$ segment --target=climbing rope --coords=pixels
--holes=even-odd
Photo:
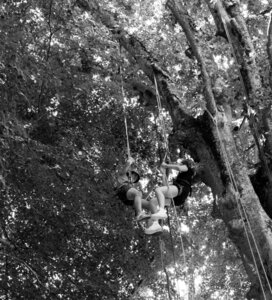
[[[178,229],[179,227],[178,233],[181,243],[183,259],[184,264],[186,272],[186,277],[188,280],[188,271],[186,267],[186,258],[184,245],[183,240],[181,233],[181,223],[178,217],[177,211],[174,202],[173,197],[171,197],[171,206],[173,207],[176,223],[177,221]],[[169,149],[167,140],[166,129],[165,123],[163,119],[161,119],[161,123],[163,132],[164,144],[166,152],[164,159],[166,158],[167,154],[169,154]],[[154,73],[154,80],[156,92],[156,96],[159,113],[159,115],[161,115],[162,109],[158,87],[156,77]],[[167,178],[164,178],[163,182],[164,180],[166,183],[169,190],[169,184]],[[165,174],[162,175],[165,176]]]
[[[123,75],[122,66],[120,64],[120,69],[121,87],[122,97],[123,103],[124,121],[126,137],[127,151],[127,156],[130,157],[130,147],[129,140],[128,129],[126,113],[125,102],[126,99],[124,90]],[[120,45],[119,51],[120,59],[122,59],[122,54],[121,47]]]
[[[168,275],[166,267],[164,263],[164,253],[165,247],[162,239],[160,235],[159,238],[159,244],[160,252],[161,262],[162,270],[164,271],[166,278],[167,285],[168,299],[171,300],[172,300],[171,297],[170,288],[169,275]]]
[[[128,132],[127,119],[125,115],[124,117],[124,121],[126,133],[126,137],[127,149],[127,155],[128,157],[132,156],[130,154],[130,148],[129,139]]]
[[[241,217],[243,222],[243,225],[249,245],[251,253],[253,258],[254,264],[264,297],[266,300],[266,296],[259,271],[254,253],[247,230],[245,222],[244,223],[243,213],[249,228],[259,260],[266,280],[271,294],[272,296],[272,290],[266,271],[264,267],[262,258],[254,235],[252,229],[251,225],[248,218],[248,215],[244,206],[241,201],[240,196],[239,199],[235,196],[237,202],[237,206]],[[228,156],[226,150],[224,146],[220,132],[218,128],[217,120],[213,118],[213,117],[208,110],[209,114],[215,124],[221,147],[222,150],[226,158],[226,163],[228,172],[229,172],[233,187],[234,187],[235,191],[239,194],[238,186],[234,176]],[[231,39],[230,33],[223,14],[221,7],[221,3],[217,1],[218,10],[228,39],[231,47],[236,64],[239,65]],[[249,100],[249,97],[245,85],[240,69],[238,67],[238,72],[240,80],[244,93],[246,99]],[[267,171],[270,176],[270,171],[268,168],[267,162],[264,155],[261,156],[264,158],[264,164]],[[257,136],[254,136],[256,144],[259,148],[259,141]],[[256,126],[254,121],[253,127],[256,132]]]
[[[266,157],[260,145],[259,137],[258,135],[258,131],[255,120],[253,120],[251,124],[252,124],[252,129],[251,127],[253,137],[257,147],[260,153],[260,158],[264,165],[264,167],[268,175],[268,179],[271,184],[272,178],[272,177],[267,161]],[[217,3],[218,9],[223,25],[225,31],[229,42],[231,47],[232,52],[237,66],[239,66],[240,65],[237,58],[233,44],[231,41],[231,35],[228,28],[226,21],[223,15],[224,13],[222,12],[221,5],[218,1]],[[247,108],[247,113],[250,109],[251,111],[249,104],[249,96],[246,89],[245,84],[243,77],[241,73],[240,67],[238,67],[238,74],[246,100],[247,100],[246,104]],[[254,114],[250,113],[247,117],[250,124],[250,117]]]
[[[220,147],[224,156],[225,156],[226,165],[228,173],[229,173],[231,182],[236,192],[235,199],[237,203],[238,211],[240,215],[245,232],[254,264],[260,284],[262,291],[265,300],[267,299],[265,293],[263,285],[255,256],[246,225],[247,222],[256,250],[257,254],[267,282],[270,291],[272,296],[272,291],[262,260],[262,258],[259,251],[258,246],[249,221],[247,213],[244,206],[241,201],[240,197],[240,195],[238,200],[237,195],[238,193],[239,195],[239,191],[237,183],[233,173],[231,165],[229,160],[228,155],[223,142],[221,134],[219,130],[216,118],[213,117],[210,112],[206,109],[213,122],[214,122],[217,133],[219,139]],[[244,219],[244,217],[246,219],[246,223]]]
[[[162,129],[164,145],[164,147],[166,151],[165,156],[163,160],[164,161],[167,156],[169,156],[170,151],[169,150],[168,142],[167,138],[166,129],[165,123],[162,114],[162,108],[160,96],[158,89],[158,87],[156,77],[154,73],[154,79],[156,95],[158,109],[159,115],[160,124]]]
[[[265,293],[263,285],[255,256],[253,249],[248,232],[246,225],[247,222],[248,226],[248,227],[254,243],[258,257],[266,279],[267,281],[268,286],[272,296],[272,291],[264,266],[262,262],[262,258],[260,253],[258,247],[255,237],[253,233],[251,225],[249,221],[247,213],[244,206],[241,201],[240,197],[240,195],[238,199],[236,195],[235,196],[235,200],[237,201],[237,205],[239,213],[240,214],[245,232],[252,256],[254,264],[261,287],[264,297],[264,299],[267,299]],[[223,147],[222,149],[226,158],[226,162],[228,173],[230,174],[230,178],[237,195],[239,193],[238,186],[231,167],[228,156],[223,144],[218,127],[217,126],[217,130],[220,141],[220,143]],[[246,220],[246,224],[243,217],[243,213],[244,211],[244,216]]]
[[[177,280],[178,275],[176,274],[178,274],[177,269],[177,262],[176,258],[175,249],[174,241],[172,231],[170,220],[169,212],[168,207],[166,207],[168,219],[167,217],[168,223],[168,224],[170,235],[172,250],[174,263],[175,279],[177,288],[178,286],[178,278]]]
[[[162,107],[160,97],[160,95],[158,91],[157,81],[154,73],[154,81],[155,85],[156,95],[158,110],[158,117],[160,124],[158,125],[160,125],[162,129],[162,133],[164,145],[164,149],[166,150],[164,156],[164,158],[162,158],[162,161],[165,161],[165,159],[169,154],[169,150],[167,140],[166,129],[165,124],[163,120],[162,111]],[[170,232],[171,242],[173,254],[174,264],[175,276],[176,286],[178,286],[177,273],[177,268],[176,257],[174,248],[173,237],[172,233],[171,228],[169,213],[168,209],[167,207],[168,223],[168,224]],[[162,244],[162,240],[160,236],[160,248]],[[170,294],[168,296],[170,299]],[[167,284],[169,284],[168,281]],[[162,266],[163,268],[163,263]]]
[[[264,165],[266,171],[268,175],[269,182],[271,183],[272,177],[271,179],[271,174],[267,161],[266,157],[260,145],[260,143],[258,135],[258,131],[256,127],[256,123],[253,119],[252,123],[252,127],[251,130],[253,130],[253,137],[258,149],[260,153],[260,157]],[[218,9],[223,25],[225,31],[232,50],[233,56],[235,60],[236,65],[238,66],[240,65],[236,56],[234,47],[232,42],[231,41],[231,35],[227,26],[225,18],[224,18],[220,3],[218,1],[217,3]],[[247,100],[246,105],[247,109],[247,113],[250,109],[249,102],[249,96],[246,89],[245,84],[243,77],[241,73],[240,67],[238,67],[238,74],[246,100]],[[252,114],[251,112],[247,117],[250,123],[250,117]]]
[[[189,275],[188,274],[188,270],[186,266],[187,264],[186,256],[185,251],[185,249],[181,232],[181,223],[179,218],[177,212],[173,197],[171,195],[171,205],[174,211],[175,220],[177,224],[178,228],[178,235],[180,240],[182,252],[183,262],[185,270],[185,276],[188,282]],[[169,184],[167,178],[165,178],[164,180],[166,183],[169,190]],[[168,228],[171,230],[171,227]],[[165,174],[162,175],[165,176]],[[175,273],[177,274],[177,272]],[[177,275],[175,276],[177,277]],[[176,279],[177,282],[177,278]],[[168,217],[169,219],[169,216]],[[169,225],[170,227],[170,224]],[[174,253],[173,254],[174,256]]]
[[[168,219],[168,225],[170,233],[171,243],[172,248],[173,256],[175,267],[176,269],[176,258],[174,244],[173,235],[172,233],[170,220],[168,207],[166,207]]]

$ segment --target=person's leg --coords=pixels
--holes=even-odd
[[[164,208],[165,204],[165,198],[171,198],[169,199],[176,197],[178,194],[178,188],[175,186],[173,185],[169,185],[171,186],[163,186],[156,188],[155,193],[157,197],[159,205],[160,208]]]
[[[163,229],[160,225],[158,221],[158,220],[149,219],[147,223],[147,228],[144,229],[145,234],[150,235],[157,233],[159,233],[163,231]],[[151,198],[149,202],[149,209],[153,215],[155,213],[158,211],[158,203],[157,198],[153,197],[155,198]]]
[[[142,193],[136,189],[134,188],[130,188],[127,192],[127,199],[129,200],[133,200],[134,204],[133,204],[136,214],[136,219],[137,221],[141,221],[147,218],[150,218],[150,215],[146,214],[143,212],[142,211],[142,203],[143,205]],[[147,203],[144,204],[147,206]],[[145,199],[144,201],[146,201]]]
[[[151,218],[151,219],[148,220],[148,224],[146,229],[144,230],[145,234],[149,235],[153,235],[154,234],[163,232],[163,229],[159,223],[158,219],[156,220],[155,220]],[[157,211],[158,213],[158,202],[157,198],[153,197],[149,202],[150,202],[149,206],[152,214],[153,216]]]
[[[134,201],[134,207],[137,214],[139,214],[142,210],[142,193],[136,189],[134,188],[130,188],[127,192],[127,199],[130,200]]]
[[[147,210],[151,212],[151,213],[155,213],[158,209],[157,210],[158,202],[156,198],[153,198],[149,201],[148,201],[144,199],[142,199],[142,207]]]
[[[176,186],[172,185],[168,186],[166,186],[158,187],[155,191],[156,195],[158,199],[159,204],[159,208],[158,212],[152,214],[151,217],[154,220],[162,219],[166,219],[167,217],[167,215],[165,209],[164,210],[165,204],[165,198],[170,198],[175,197],[178,193],[178,189]]]

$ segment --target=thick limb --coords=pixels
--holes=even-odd
[[[140,212],[141,214],[142,208],[142,197],[138,195],[136,197],[135,195],[134,202],[134,206],[137,216]]]

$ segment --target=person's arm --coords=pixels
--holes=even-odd
[[[160,168],[160,172],[162,173],[162,184],[163,186],[167,186],[168,184],[168,180],[166,172],[166,169],[163,165],[163,163]]]
[[[130,156],[126,162],[125,166],[120,170],[118,177],[118,182],[121,183],[122,183],[128,180],[126,173],[130,170],[131,165],[133,164],[135,160],[131,157]]]
[[[187,165],[183,164],[169,164],[163,163],[162,162],[161,167],[167,169],[171,169],[176,170],[180,172],[187,172],[188,170],[188,169]]]
[[[129,171],[131,166],[135,161],[132,157],[129,157],[127,161],[126,160],[126,164],[124,168],[121,172],[121,173],[125,174]]]

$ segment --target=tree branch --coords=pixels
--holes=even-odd
[[[167,5],[170,10],[182,28],[184,32],[194,54],[199,64],[204,84],[206,104],[209,111],[213,117],[217,111],[216,104],[213,93],[209,74],[208,74],[205,62],[202,56],[201,50],[198,46],[191,29],[188,21],[188,17],[186,11],[184,7],[181,3],[174,0],[167,1]]]
[[[216,194],[221,194],[223,189],[222,184],[217,182],[220,177],[220,171],[209,145],[203,138],[201,131],[199,127],[209,126],[208,123],[214,125],[209,118],[203,119],[198,121],[188,114],[182,106],[182,100],[176,87],[175,83],[171,80],[170,76],[159,64],[156,58],[146,49],[145,45],[134,36],[127,33],[123,28],[118,25],[111,14],[105,11],[102,11],[96,1],[88,1],[88,11],[91,11],[93,17],[106,26],[120,44],[129,54],[129,58],[134,65],[136,62],[153,84],[155,80],[154,76],[156,76],[157,84],[163,107],[166,107],[170,114],[173,122],[173,133],[170,138],[175,140],[175,145],[179,144],[190,153],[196,161],[204,160],[207,165],[204,176],[207,178],[204,182],[209,183]],[[200,63],[206,88],[207,98],[207,107],[211,114],[216,112],[216,105],[214,100],[209,77],[207,73],[205,64],[200,51],[197,46],[192,33],[188,30],[188,36],[191,41]],[[188,24],[184,24],[188,29]]]

